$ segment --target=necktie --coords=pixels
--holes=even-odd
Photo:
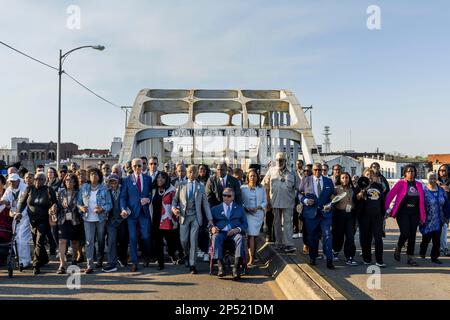
[[[226,215],[227,213],[227,219],[231,218],[230,217],[231,210],[231,206],[227,206],[227,210]]]
[[[192,199],[194,191],[194,183],[192,183],[194,182],[190,183],[190,185],[188,197],[190,199]]]
[[[219,178],[221,179],[221,183],[222,187],[225,187],[225,183],[223,182],[225,182],[224,179],[225,178]]]
[[[318,179],[317,182],[317,193],[318,191],[317,197],[319,197],[322,191],[321,185],[320,183],[320,179]]]
[[[137,178],[137,183],[138,191],[141,192],[141,184],[140,175],[138,175]]]

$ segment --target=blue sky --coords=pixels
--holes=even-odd
[[[67,50],[84,44],[104,44],[106,51],[83,50],[75,53],[66,61],[65,70],[102,95],[119,105],[132,105],[139,90],[143,88],[213,88],[288,89],[294,92],[303,106],[313,105],[313,128],[317,143],[321,145],[323,126],[330,125],[332,133],[332,151],[350,149],[350,128],[352,133],[351,148],[360,151],[374,151],[377,147],[383,151],[409,154],[448,153],[448,124],[450,101],[450,43],[447,38],[450,27],[450,4],[446,1],[339,1],[242,1],[75,1],[0,1],[0,39],[52,65],[57,65],[59,49]],[[0,46],[0,105],[2,124],[0,146],[9,145],[11,136],[25,136],[37,141],[57,140],[57,73]],[[122,111],[104,103],[66,78],[63,82],[63,141],[72,141],[83,147],[109,148],[113,136],[123,136],[124,115]],[[366,28],[367,6],[375,4],[381,8],[381,30],[371,31]],[[81,8],[81,30],[71,30],[66,27],[67,7],[73,4]]]

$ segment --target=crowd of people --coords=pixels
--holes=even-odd
[[[406,247],[407,263],[416,267],[415,253],[416,231],[421,231],[420,257],[425,258],[428,246],[432,242],[431,261],[440,264],[439,256],[448,255],[447,232],[450,210],[450,182],[448,165],[441,166],[437,173],[429,172],[425,184],[416,179],[417,172],[413,164],[404,167],[404,177],[391,187],[380,171],[380,165],[375,162],[361,174],[363,178],[352,176],[339,165],[333,166],[331,176],[327,164],[316,163],[304,165],[303,160],[297,160],[293,171],[288,169],[285,153],[276,154],[276,163],[261,177],[259,166],[252,166],[245,172],[222,163],[211,169],[206,165],[163,164],[161,171],[157,157],[140,157],[126,163],[111,166],[101,161],[94,167],[80,169],[76,163],[57,169],[38,166],[35,173],[10,167],[6,178],[0,175],[0,241],[8,241],[9,234],[1,231],[10,228],[15,224],[18,256],[22,268],[31,267],[35,276],[41,272],[41,267],[49,263],[49,256],[55,255],[59,261],[58,274],[65,274],[70,256],[72,265],[86,264],[83,273],[110,272],[129,266],[131,272],[136,272],[141,262],[144,267],[156,262],[159,270],[163,270],[167,260],[176,265],[184,265],[193,274],[198,274],[197,261],[217,262],[217,276],[225,276],[224,259],[226,255],[233,257],[232,277],[238,279],[243,271],[260,263],[256,256],[258,237],[262,232],[266,232],[266,241],[274,242],[275,249],[283,253],[296,253],[294,240],[303,237],[303,253],[309,255],[311,265],[316,265],[320,259],[326,258],[326,266],[332,269],[342,250],[347,266],[359,265],[356,256],[355,233],[359,230],[362,264],[372,264],[372,246],[374,245],[375,264],[380,267],[386,266],[383,256],[383,238],[385,234],[385,220],[389,217],[396,218],[400,234],[393,258],[400,262],[402,250]],[[323,247],[323,254],[318,253],[320,241]],[[30,241],[35,245],[32,254],[29,245]]]

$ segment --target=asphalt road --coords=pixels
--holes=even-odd
[[[362,264],[362,259],[359,255],[359,237],[356,238],[357,254],[355,258],[361,265],[353,267],[347,266],[342,251],[340,255],[341,260],[335,263],[336,269],[332,270],[326,269],[325,260],[318,260],[318,266],[312,267],[327,279],[333,286],[350,299],[360,299],[364,300],[377,299],[383,300],[400,299],[412,300],[417,299],[437,300],[442,299],[450,299],[450,257],[441,257],[442,265],[431,263],[429,256],[431,244],[429,246],[426,259],[422,260],[417,256],[421,239],[420,233],[418,231],[415,250],[418,267],[413,267],[406,264],[406,252],[402,251],[401,262],[393,260],[393,254],[399,234],[395,219],[388,219],[384,241],[384,261],[388,267],[380,269],[379,288],[373,276],[368,270],[368,266]],[[300,240],[295,240],[299,249],[304,243]],[[309,257],[299,254],[305,261],[309,261]]]
[[[118,270],[118,272],[106,274],[99,271],[89,275],[82,274],[80,278],[80,289],[68,289],[66,283],[68,279],[68,275],[57,275],[56,270],[59,264],[53,260],[48,266],[42,268],[42,274],[33,277],[31,270],[26,270],[22,273],[16,272],[12,279],[8,278],[4,265],[0,271],[0,299],[102,299],[111,300],[140,299],[199,300],[203,299],[224,300],[263,300],[284,299],[283,295],[276,284],[263,267],[250,269],[249,275],[245,276],[239,281],[232,281],[230,275],[223,279],[209,275],[209,263],[198,262],[199,275],[191,275],[184,266],[176,266],[167,263],[164,271],[158,271],[155,263],[148,268],[140,268],[137,273],[129,273],[126,269]]]

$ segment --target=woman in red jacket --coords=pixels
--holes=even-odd
[[[400,262],[401,249],[407,241],[407,263],[415,267],[417,264],[413,257],[415,246],[416,234],[419,223],[423,224],[426,218],[425,211],[425,207],[424,192],[422,183],[415,180],[417,172],[413,165],[406,165],[403,172],[404,178],[396,183],[386,196],[385,206],[388,212],[393,199],[396,198],[393,208],[391,212],[391,217],[396,218],[400,231],[400,235],[397,246],[394,253],[394,259]]]
[[[152,207],[153,205],[152,226],[152,235],[154,242],[157,260],[158,260],[158,269],[160,270],[164,269],[164,243],[163,239],[165,238],[167,243],[169,256],[174,264],[177,260],[175,254],[176,249],[177,223],[176,217],[173,216],[171,208],[172,208],[172,201],[176,191],[175,187],[170,184],[170,178],[166,172],[158,172],[154,182],[153,188]]]

